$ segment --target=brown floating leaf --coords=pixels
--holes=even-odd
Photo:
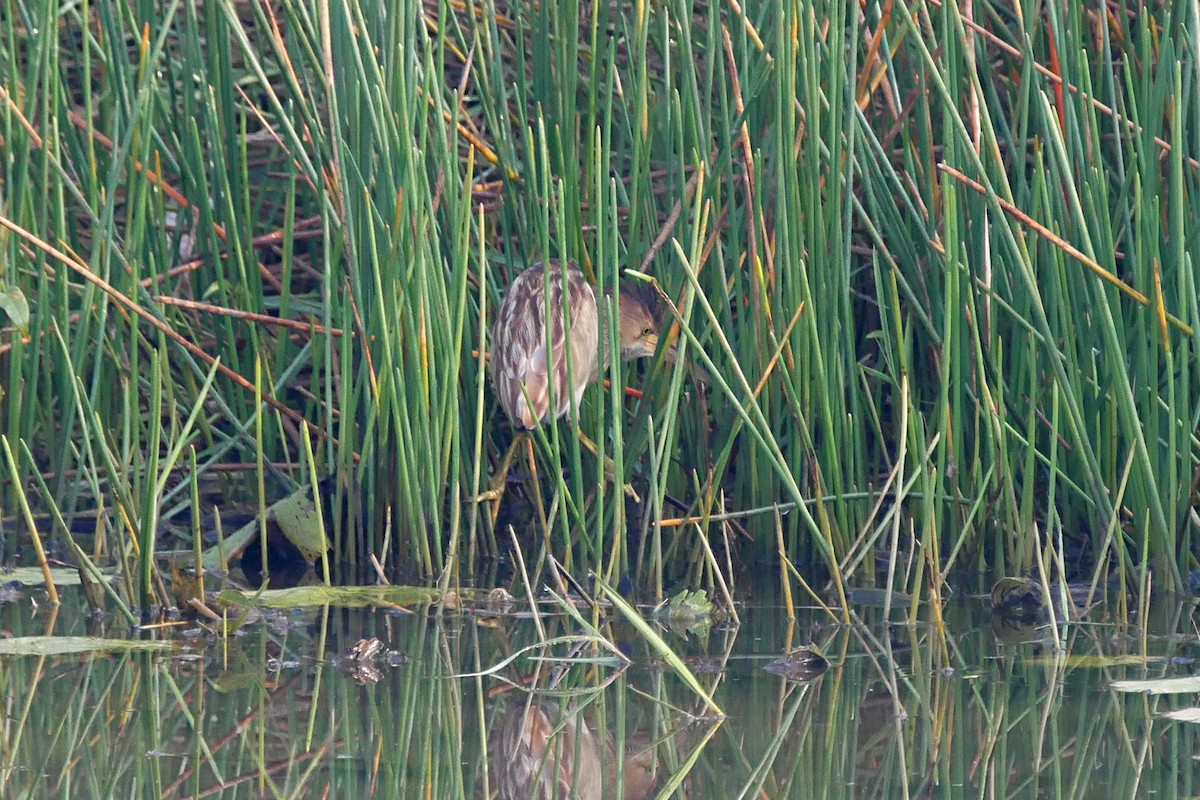
[[[827,659],[813,646],[799,648],[768,664],[764,667],[765,671],[796,681],[806,681],[814,679],[827,671],[830,665]]]

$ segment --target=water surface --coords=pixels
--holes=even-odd
[[[947,600],[939,616],[922,607],[911,625],[898,608],[887,625],[878,606],[856,606],[853,625],[836,625],[822,609],[807,608],[790,624],[763,578],[753,601],[740,609],[741,625],[721,624],[702,634],[660,630],[665,640],[680,653],[726,717],[717,722],[704,703],[630,626],[610,621],[600,629],[632,662],[623,669],[611,655],[567,643],[505,659],[538,641],[537,625],[521,604],[502,614],[488,609],[318,609],[268,613],[225,639],[204,631],[194,619],[156,630],[133,630],[116,618],[90,620],[75,595],[53,616],[38,588],[10,591],[0,609],[2,636],[89,636],[169,642],[165,652],[0,656],[0,696],[6,710],[0,752],[0,798],[201,797],[484,798],[488,737],[495,739],[506,710],[525,700],[525,682],[554,691],[538,700],[582,720],[628,762],[650,750],[658,790],[678,775],[674,798],[886,798],[931,797],[1040,798],[1193,797],[1200,791],[1195,773],[1196,725],[1162,716],[1196,706],[1194,693],[1115,691],[1112,681],[1192,676],[1196,639],[1186,608],[1163,600],[1145,628],[1107,624],[1102,607],[1081,624],[1048,625],[1024,626],[993,620],[987,600],[965,592]],[[797,683],[762,669],[790,648],[812,643],[829,658],[832,667],[819,678]],[[547,605],[541,620],[547,638],[582,634],[579,622]],[[359,640],[379,640],[380,652],[359,662],[345,655]],[[616,797],[617,783],[605,758],[605,797]]]

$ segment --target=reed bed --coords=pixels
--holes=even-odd
[[[76,560],[126,566],[127,595],[141,607],[164,599],[153,559],[165,528],[195,532],[200,481],[255,475],[246,493],[259,508],[321,476],[339,509],[328,530],[336,564],[379,563],[448,582],[509,549],[513,533],[577,571],[631,576],[659,593],[679,579],[716,590],[750,561],[791,562],[798,572],[938,597],[951,571],[985,569],[1053,580],[1089,578],[1186,589],[1196,534],[1199,286],[1195,272],[1198,87],[1186,56],[1200,22],[1176,6],[1048,4],[1029,12],[1003,3],[643,3],[140,3],[11,3],[0,21],[2,385],[4,559],[11,561],[38,530],[32,510],[51,512],[49,536]],[[563,421],[537,435],[538,479],[513,488],[509,515],[477,501],[513,432],[486,386],[487,333],[505,287],[518,270],[545,258],[576,259],[601,286],[650,275],[668,299],[670,334],[713,381],[705,390],[682,363],[612,368],[612,386],[587,394],[578,421],[643,498],[628,505]]]

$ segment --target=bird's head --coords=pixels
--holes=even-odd
[[[629,360],[652,356],[657,349],[662,319],[660,302],[652,287],[635,283],[621,286],[620,294],[619,344],[622,360]],[[669,351],[668,358],[673,354]]]

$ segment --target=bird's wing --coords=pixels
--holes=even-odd
[[[556,308],[551,310],[554,319],[552,348],[556,417],[568,413],[572,397],[577,407],[581,401],[584,389],[597,377],[599,355],[597,302],[593,288],[586,280],[581,271],[574,269],[567,272],[569,298],[570,366],[572,382],[567,381],[567,366],[568,338],[563,316]],[[551,292],[553,300],[560,302],[560,292]]]
[[[492,373],[499,397],[510,417],[523,428],[531,429],[546,415],[548,403],[545,375],[546,355],[544,325],[544,306],[540,289],[532,291],[531,279],[541,280],[542,276],[526,272],[514,282],[497,318],[493,336],[493,350]]]

